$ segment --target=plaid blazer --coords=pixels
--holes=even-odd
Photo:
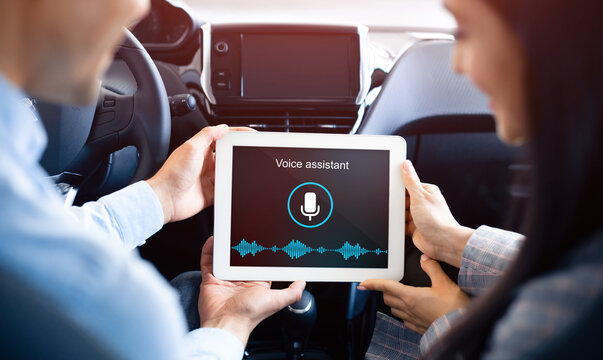
[[[603,296],[603,233],[599,233],[578,249],[571,253],[561,266],[553,271],[532,280],[520,288],[514,301],[508,308],[506,313],[496,324],[490,337],[483,359],[519,359],[532,358],[543,349],[550,348],[566,335],[567,329],[576,328],[600,301]],[[477,296],[492,286],[515,257],[525,237],[518,234],[481,225],[469,240],[464,252],[458,280],[459,286],[466,292]],[[459,309],[443,316],[435,321],[422,337],[405,327],[403,323],[379,313],[371,345],[367,352],[366,359],[414,359],[425,353],[454,325],[454,321],[465,309]],[[394,340],[392,334],[405,337]]]

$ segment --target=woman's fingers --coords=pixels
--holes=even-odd
[[[393,315],[399,319],[403,320],[406,322],[410,321],[410,317],[407,312],[404,311],[400,309],[394,308],[391,309],[392,315]]]
[[[358,290],[371,290],[378,291],[391,294],[396,295],[403,293],[405,288],[409,287],[402,284],[397,281],[392,280],[380,279],[370,279],[362,282],[358,285]]]
[[[402,284],[396,281],[391,280],[371,279],[360,283],[359,287],[363,287],[369,290],[374,290],[382,292],[383,294],[384,303],[393,309],[397,309],[409,313],[412,308],[416,295],[423,288],[419,288]]]
[[[408,313],[409,305],[410,299],[404,299],[400,298],[395,295],[388,293],[383,293],[383,299],[385,304],[391,308],[395,308],[401,311]]]
[[[406,234],[411,236],[415,233],[416,229],[416,226],[411,216],[407,224],[406,230]]]
[[[424,334],[426,330],[427,329],[425,329],[414,324],[413,322],[409,321],[405,321],[404,323],[407,328],[420,334]]]
[[[405,160],[403,164],[401,173],[403,182],[409,194],[411,199],[419,197],[423,195],[424,191],[419,178],[412,164],[409,160]]]
[[[438,262],[423,254],[421,257],[420,265],[423,270],[429,277],[431,281],[433,287],[438,287],[449,284],[450,279],[447,275],[443,270],[441,266]]]
[[[418,325],[417,321],[416,323],[414,318],[407,313],[398,309],[396,309],[392,308],[392,315],[402,320],[403,320],[405,326],[411,330],[416,332],[420,334],[424,334],[426,330],[426,328],[420,325]]]

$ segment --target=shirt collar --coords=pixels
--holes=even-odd
[[[19,161],[35,162],[39,161],[47,145],[47,135],[43,125],[36,114],[37,113],[31,102],[23,91],[10,82],[1,72],[0,74],[0,148],[3,151],[14,151]]]

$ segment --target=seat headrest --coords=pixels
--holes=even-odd
[[[378,97],[372,105],[358,132],[365,134],[399,134],[401,129],[416,121],[424,119],[452,116],[463,116],[487,119],[492,128],[491,111],[488,106],[488,99],[467,77],[455,73],[452,67],[452,61],[454,42],[445,40],[426,40],[415,44],[402,54],[386,79]]]

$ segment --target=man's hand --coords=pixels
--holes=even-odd
[[[431,258],[444,262],[457,267],[461,267],[462,255],[466,244],[474,230],[470,228],[459,225],[451,213],[442,194],[437,186],[430,184],[422,184],[411,162],[407,160],[403,163],[402,177],[408,193],[407,201],[410,211],[407,221],[407,233],[412,235],[413,242],[418,249]]]
[[[391,307],[393,315],[403,320],[406,326],[422,335],[435,320],[449,312],[466,306],[469,301],[467,296],[443,271],[438,262],[424,255],[421,258],[421,267],[431,279],[432,286],[428,288],[407,286],[392,280],[382,280],[374,279],[364,281],[357,287],[361,290],[375,290],[383,292],[384,303]]]
[[[291,284],[289,288],[281,290],[270,290],[270,282],[233,282],[218,280],[213,275],[213,237],[209,237],[203,248],[201,259],[202,282],[200,286],[200,293],[198,307],[201,323],[201,327],[212,327],[227,330],[239,338],[244,345],[246,344],[250,333],[262,320],[300,299],[305,286],[305,282],[297,281]]]
[[[206,127],[175,150],[169,157],[157,174],[147,181],[156,194],[162,206],[164,214],[164,223],[182,220],[190,217],[213,204],[214,198],[215,164],[215,142],[224,136],[230,131],[254,131],[246,128],[229,128],[225,124],[214,127]]]

